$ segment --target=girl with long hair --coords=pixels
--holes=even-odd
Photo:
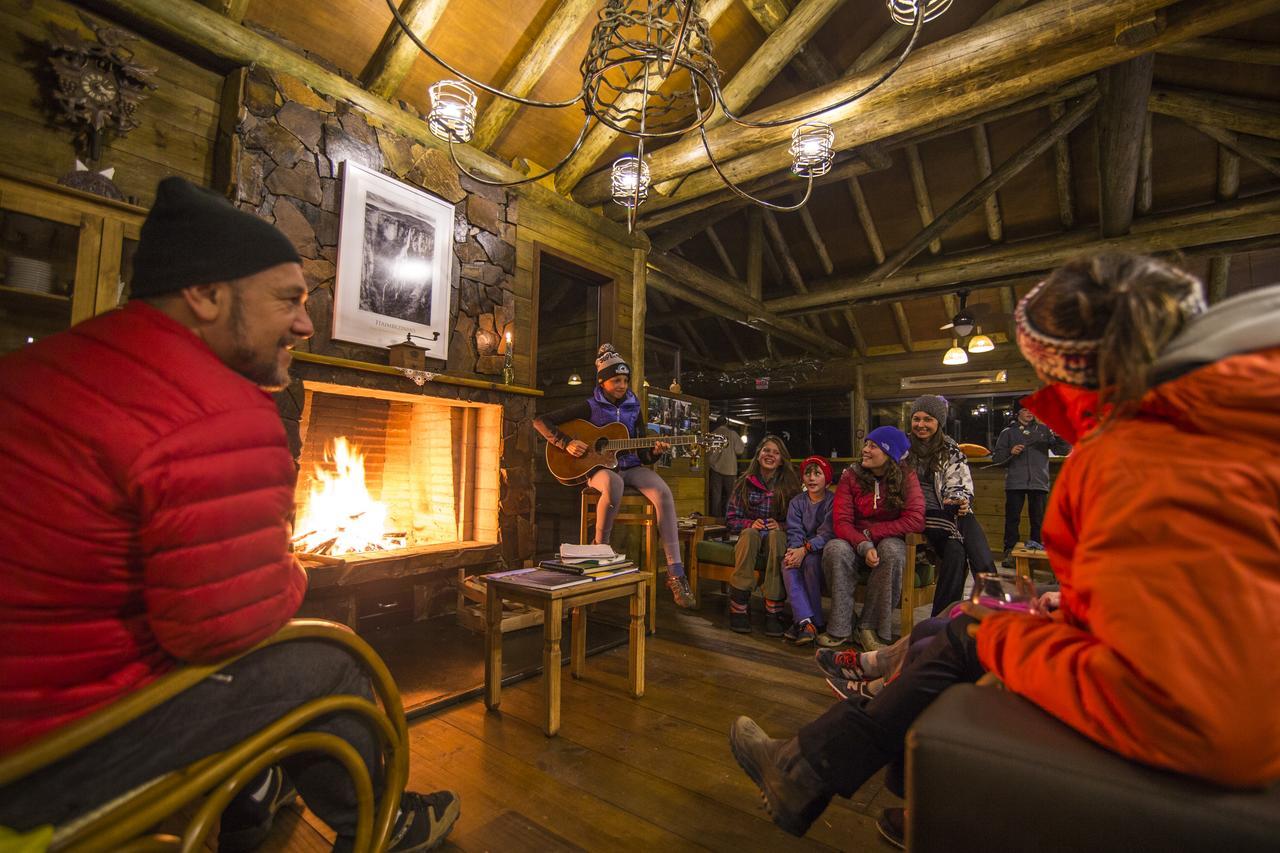
[[[1020,350],[1048,385],[1023,403],[1074,447],[1055,484],[1043,530],[1051,567],[1061,583],[1060,606],[1050,617],[967,604],[921,654],[870,700],[842,702],[788,740],[772,740],[745,716],[735,721],[730,738],[735,757],[767,796],[775,822],[800,836],[836,794],[848,797],[887,762],[901,760],[904,734],[936,694],[991,671],[1011,690],[1109,750],[1135,761],[1231,787],[1264,787],[1280,780],[1279,638],[1274,625],[1280,597],[1280,285],[1246,292],[1207,310],[1200,281],[1166,262],[1147,257],[1114,254],[1079,259],[1061,267],[1020,301],[1015,315]]]
[[[924,501],[916,473],[903,463],[910,446],[906,435],[895,427],[883,426],[871,431],[864,442],[860,462],[845,470],[837,487],[832,512],[835,537],[823,548],[822,566],[830,585],[832,604],[826,631],[816,639],[819,646],[836,648],[853,639],[866,651],[882,648],[891,639],[891,611],[900,596],[906,559],[906,535],[924,530]],[[853,621],[853,599],[860,572],[865,567],[869,572],[865,601],[856,626]]]
[[[751,630],[748,609],[751,594],[756,585],[755,566],[761,550],[765,552],[765,569],[762,590],[766,608],[765,635],[781,637],[785,630],[782,617],[785,594],[781,573],[781,562],[786,546],[785,519],[789,501],[801,491],[800,481],[792,465],[785,443],[777,436],[769,434],[762,439],[746,471],[735,484],[726,511],[726,528],[739,536],[735,548],[735,570],[730,581],[730,628],[736,632],[749,634]]]

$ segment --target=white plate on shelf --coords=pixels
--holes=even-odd
[[[11,257],[7,260],[5,283],[8,287],[40,293],[51,293],[53,285],[53,270],[50,262],[20,257]]]

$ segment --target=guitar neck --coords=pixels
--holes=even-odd
[[[659,441],[675,446],[694,444],[700,443],[700,435],[684,435],[680,436],[641,438],[618,440],[608,440],[602,450],[611,451],[619,451],[632,450],[651,447]]]

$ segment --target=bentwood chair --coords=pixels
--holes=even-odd
[[[338,695],[319,698],[303,704],[235,746],[157,778],[64,825],[55,827],[45,850],[84,853],[100,851],[200,850],[232,797],[268,767],[290,755],[303,752],[325,752],[346,767],[358,794],[358,819],[355,848],[360,853],[385,849],[408,775],[407,726],[399,693],[384,663],[361,638],[341,626],[321,620],[293,620],[253,649],[215,664],[183,666],[105,708],[48,735],[0,761],[0,788],[19,781],[104,737],[243,657],[267,646],[298,640],[319,640],[343,647],[367,670],[382,708],[358,696]],[[335,712],[350,713],[367,719],[385,755],[382,799],[376,803],[371,776],[356,750],[342,739],[328,733],[299,731],[309,722]],[[154,833],[154,826],[198,802],[181,838]]]

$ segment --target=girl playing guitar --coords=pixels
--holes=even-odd
[[[608,544],[625,486],[635,488],[655,506],[659,532],[667,562],[667,584],[677,605],[684,608],[692,607],[693,598],[681,559],[674,502],[669,486],[648,465],[670,448],[669,443],[658,441],[651,450],[626,451],[618,454],[616,470],[598,468],[586,482],[600,493],[596,516],[595,544]],[[645,438],[646,434],[639,400],[629,388],[631,369],[611,344],[606,342],[600,346],[596,360],[597,382],[592,395],[584,401],[542,415],[534,419],[533,426],[547,441],[576,457],[584,456],[589,449],[587,443],[572,439],[559,429],[558,425],[574,419],[584,419],[597,426],[618,422],[624,424],[633,438]]]

